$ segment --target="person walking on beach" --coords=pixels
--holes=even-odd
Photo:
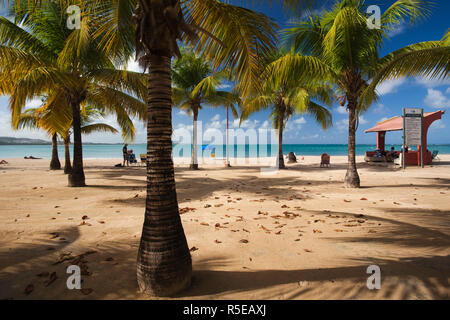
[[[125,165],[126,162],[127,166],[129,166],[129,157],[128,150],[127,148],[128,144],[125,144],[123,148],[123,168]]]

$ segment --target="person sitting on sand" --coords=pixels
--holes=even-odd
[[[325,153],[324,152],[321,156],[321,162],[320,167],[322,168],[326,166],[329,167],[330,163],[330,155],[329,155]]]
[[[24,159],[33,159],[37,160],[38,159],[43,159],[41,158],[37,158],[32,156],[26,157],[28,156],[24,157]]]
[[[4,165],[8,164],[8,162],[4,160],[0,161],[1,166],[2,165]]]
[[[130,150],[128,153],[128,159],[131,164],[136,163],[137,163],[136,156],[137,155],[135,155],[133,150]]]
[[[297,158],[294,152],[290,152],[288,155],[288,163],[295,163],[297,162]]]
[[[129,166],[129,156],[127,148],[128,144],[125,144],[123,148],[123,166],[122,164],[123,168],[125,165],[126,162],[127,166]]]

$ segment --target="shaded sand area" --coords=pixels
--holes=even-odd
[[[310,157],[274,175],[261,175],[259,166],[241,166],[225,169],[212,165],[204,166],[201,171],[192,172],[178,165],[176,169],[177,187],[182,218],[193,260],[194,275],[191,287],[176,298],[200,299],[450,299],[450,156],[441,156],[441,161],[426,169],[410,168],[406,171],[389,167],[372,167],[360,162],[359,169],[363,188],[356,190],[345,190],[342,183],[346,166],[346,157],[332,157],[333,166],[327,170],[319,168],[318,157]],[[145,194],[145,168],[112,168],[120,159],[86,160],[87,189],[66,188],[67,178],[60,172],[47,171],[48,160],[25,160],[21,159],[0,167],[0,299],[146,299],[137,290],[135,264],[144,214]],[[66,289],[66,267],[73,263],[80,265],[83,272],[83,291]],[[381,290],[369,291],[366,286],[367,266],[380,265],[382,276]]]

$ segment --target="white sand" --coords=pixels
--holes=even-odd
[[[346,190],[343,186],[347,157],[332,157],[332,168],[320,170],[317,157],[310,157],[273,175],[262,175],[260,167],[249,165],[224,169],[220,160],[212,160],[199,171],[191,172],[178,162],[176,170],[177,188],[180,208],[190,207],[196,209],[181,216],[190,248],[196,246],[198,251],[192,252],[194,275],[192,287],[177,297],[191,299],[449,299],[450,255],[450,156],[443,155],[435,165],[424,169],[412,167],[405,170],[359,164],[362,189]],[[47,160],[30,160],[18,159],[0,167],[0,299],[147,299],[137,291],[135,262],[144,215],[145,193],[145,167],[113,168],[121,159],[85,160],[88,188],[66,188],[67,178],[62,172],[49,172]],[[90,250],[98,251],[84,258],[91,276],[83,276],[83,288],[94,289],[89,295],[66,289],[68,261],[54,265],[62,253],[80,254]],[[380,265],[382,274],[381,290],[368,291],[366,268],[373,264]],[[41,272],[56,273],[57,279],[47,287],[44,283],[50,276],[37,277]],[[27,296],[23,290],[31,283],[35,289]],[[87,225],[80,225],[83,215],[88,215]],[[249,240],[248,244],[240,243],[241,239]],[[218,222],[224,228],[214,228]]]

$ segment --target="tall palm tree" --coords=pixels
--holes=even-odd
[[[303,57],[292,53],[283,53],[279,51],[268,56],[266,65],[262,71],[260,85],[255,88],[255,93],[243,102],[241,121],[245,119],[252,113],[265,109],[270,108],[271,112],[270,116],[274,128],[278,130],[278,169],[285,169],[282,147],[283,141],[283,132],[289,119],[294,115],[303,114],[309,114],[314,116],[316,121],[325,129],[332,125],[332,115],[326,108],[313,101],[314,100],[330,105],[333,94],[330,87],[324,83],[316,80],[324,70],[319,66],[315,65],[317,59],[307,57]],[[310,74],[306,77],[309,69]],[[296,64],[295,68],[292,67]]]
[[[137,57],[148,69],[148,88],[147,175],[148,179],[145,218],[137,262],[137,277],[140,290],[150,295],[163,296],[171,295],[189,286],[191,280],[192,266],[191,259],[179,214],[172,158],[172,126],[171,119],[172,95],[171,60],[174,55],[180,56],[177,41],[182,41],[195,48],[196,52],[210,61],[213,69],[229,68],[234,80],[239,81],[239,90],[241,95],[247,95],[251,86],[257,79],[257,71],[261,61],[260,57],[274,48],[276,43],[276,23],[262,14],[218,0],[164,0],[158,1],[142,0],[137,3],[132,20],[136,27],[136,41]],[[132,1],[121,1],[120,9],[113,0],[102,1],[103,9],[99,16],[103,26],[97,34],[103,39],[102,44],[113,51],[128,52],[130,42],[128,37],[119,35],[128,34],[122,30],[129,22],[128,10]],[[300,4],[309,1],[285,0],[286,6],[299,10]]]
[[[334,77],[334,81],[340,96],[340,101],[342,106],[346,105],[349,114],[348,133],[348,166],[345,178],[345,186],[351,188],[360,188],[360,180],[356,166],[355,145],[356,130],[360,112],[366,111],[377,97],[374,91],[370,94],[363,94],[368,88],[370,80],[391,57],[384,59],[379,56],[379,51],[383,44],[383,40],[387,38],[388,31],[408,19],[413,22],[427,15],[430,11],[430,2],[419,0],[399,0],[393,3],[381,16],[381,26],[378,30],[368,28],[365,10],[366,6],[364,0],[341,0],[336,2],[333,8],[329,11],[325,11],[319,16],[315,15],[311,16],[305,21],[297,23],[286,31],[289,43],[297,50],[303,54],[319,57],[329,66]]]
[[[70,143],[70,130],[73,122],[61,118],[62,115],[57,111],[53,112],[51,108],[46,108],[46,103],[44,103],[40,108],[31,108],[26,110],[19,116],[19,120],[16,125],[15,129],[43,129],[50,135],[53,137],[52,152],[52,159],[50,167],[52,168],[52,163],[56,161],[55,154],[58,155],[57,150],[57,146],[56,139],[58,133],[64,141],[65,153],[65,159],[64,174],[70,174],[72,167],[70,157],[70,151],[69,147]],[[100,132],[119,133],[116,129],[108,124],[95,122],[97,119],[104,116],[101,112],[91,107],[87,107],[81,115],[81,132],[84,134],[90,134],[94,132]],[[67,118],[71,120],[71,115],[68,111]],[[60,125],[64,123],[66,125],[63,129]],[[64,108],[60,108],[60,110],[64,110]],[[61,166],[59,162],[59,170]],[[132,130],[131,128],[126,131]],[[58,119],[54,118],[61,117]]]
[[[85,186],[85,180],[82,157],[81,114],[88,104],[94,106],[108,114],[116,114],[119,124],[130,140],[135,134],[131,118],[136,116],[142,119],[146,118],[146,104],[142,102],[146,97],[145,77],[140,74],[118,69],[114,66],[121,60],[111,56],[106,49],[100,47],[99,40],[91,35],[95,26],[88,15],[88,6],[82,1],[61,0],[47,3],[45,8],[38,8],[24,1],[13,4],[11,12],[15,18],[14,23],[0,16],[0,62],[1,66],[0,87],[1,93],[10,95],[10,105],[13,125],[17,124],[20,114],[27,100],[44,95],[48,95],[47,104],[70,109],[71,114],[74,142],[73,168],[68,177],[69,186],[80,187]],[[82,14],[80,29],[67,29],[65,12],[69,5],[75,3],[80,6]]]
[[[214,69],[229,68],[235,80],[240,82],[240,94],[247,95],[251,84],[257,79],[257,71],[260,60],[260,56],[272,50],[276,42],[276,23],[262,14],[218,0],[193,0],[189,1],[171,0],[154,1],[150,0],[87,0],[82,3],[90,5],[100,28],[93,33],[100,39],[100,46],[107,51],[125,59],[137,48],[137,57],[149,70],[148,74],[147,173],[147,194],[145,218],[137,262],[137,274],[139,289],[150,295],[165,296],[174,294],[190,285],[192,266],[191,259],[179,214],[171,153],[172,149],[171,96],[171,58],[179,53],[177,41],[182,40],[194,47],[198,52],[211,61]],[[304,4],[315,0],[280,0],[287,9],[292,9],[298,16]],[[43,0],[31,1],[39,4],[51,2]],[[136,26],[130,29],[130,21]]]
[[[221,84],[227,73],[226,70],[219,72],[213,72],[209,64],[194,53],[190,52],[184,51],[181,59],[175,60],[172,70],[173,88],[173,102],[174,106],[186,110],[189,115],[193,115],[193,129],[192,152],[190,169],[198,170],[197,149],[197,128],[198,114],[204,104],[214,107],[220,107],[232,105],[240,103],[240,97],[235,93],[216,90],[216,87]]]

